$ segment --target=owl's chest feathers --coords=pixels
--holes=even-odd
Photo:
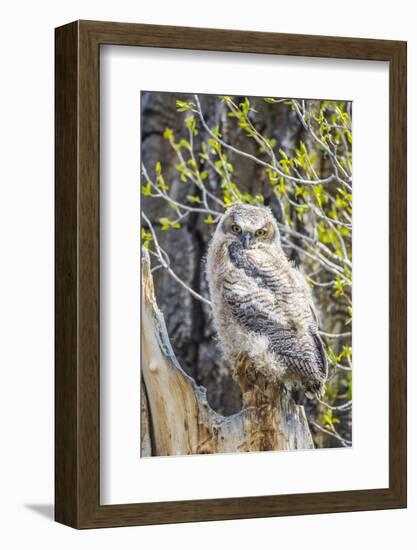
[[[293,328],[299,333],[303,333],[311,322],[311,316],[309,310],[299,305],[305,303],[304,290],[298,277],[293,273],[293,269],[285,256],[274,251],[270,252],[261,248],[255,248],[247,250],[229,245],[228,250],[230,260],[217,266],[218,276],[216,280],[216,285],[214,298],[216,309],[221,312],[221,316],[224,326],[228,323],[235,324],[237,320],[232,310],[236,311],[236,306],[242,309],[255,307],[269,317],[272,323]]]
[[[234,242],[228,246],[228,252],[230,261],[225,264],[225,269],[222,277],[224,288],[240,294],[245,292],[252,295],[268,295],[272,298],[284,297],[295,288],[294,282],[288,269],[288,262],[286,258],[273,249],[258,248],[244,249],[237,243]]]

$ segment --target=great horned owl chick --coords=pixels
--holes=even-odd
[[[320,336],[310,290],[302,275],[288,260],[281,247],[279,230],[276,221],[269,208],[238,204],[230,207],[221,218],[210,244],[207,259],[207,275],[213,307],[214,320],[219,342],[225,359],[233,366],[239,354],[244,353],[250,357],[254,366],[281,384],[295,396],[305,395],[310,398],[322,395],[327,375],[327,365],[326,356]]]

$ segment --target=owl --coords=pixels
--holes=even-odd
[[[310,290],[303,276],[288,259],[282,249],[278,226],[270,208],[237,204],[228,208],[219,222],[208,249],[206,272],[213,308],[213,313],[218,342],[226,362],[233,366],[241,353],[246,354],[257,369],[290,393],[297,401],[322,395],[327,375],[327,362],[324,347],[318,331],[318,324]]]

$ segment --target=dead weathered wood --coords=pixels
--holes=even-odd
[[[148,402],[144,386],[143,380],[142,379],[141,390],[141,416],[140,420],[141,424],[141,457],[151,456],[152,452],[152,448],[151,439],[149,417],[148,406]]]
[[[187,375],[180,366],[171,347],[163,316],[156,303],[149,257],[144,249],[142,264],[142,374],[146,392],[142,390],[141,456],[160,456],[211,453],[221,453],[280,450],[311,449],[314,445],[303,407],[297,405],[278,385],[266,380],[246,356],[240,356],[236,364],[234,376],[242,391],[243,407],[239,413],[226,417],[215,412],[208,403],[205,388],[197,385],[194,379]]]

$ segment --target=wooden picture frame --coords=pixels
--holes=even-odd
[[[308,514],[401,508],[406,504],[406,42],[253,32],[86,21],[77,21],[56,29],[56,325],[55,416],[56,482],[55,521],[77,528],[91,528]],[[114,505],[100,505],[99,490],[100,397],[99,310],[99,200],[99,68],[100,46],[109,44],[150,47],[381,61],[389,62],[390,99],[389,220],[390,233],[389,256],[389,487],[385,489],[356,490],[319,493]]]

